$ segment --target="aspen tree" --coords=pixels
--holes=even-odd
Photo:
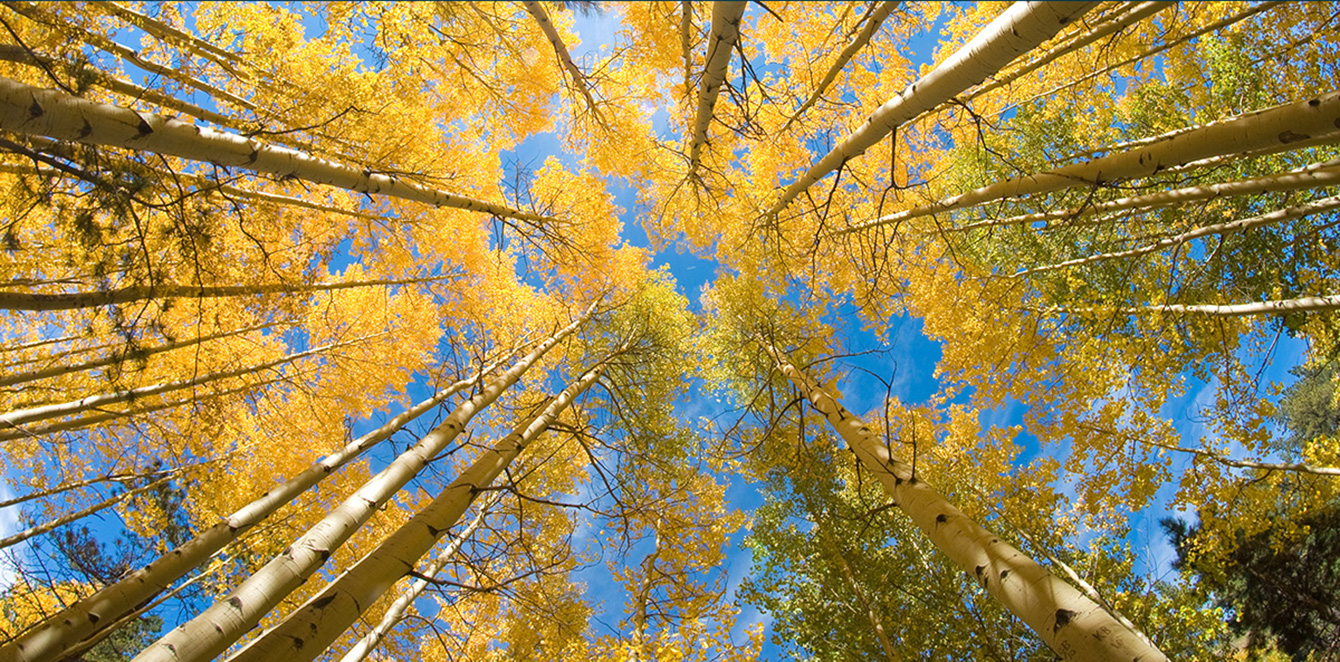
[[[394,417],[381,427],[353,440],[343,448],[327,456],[199,534],[190,541],[163,557],[51,617],[38,629],[0,647],[0,653],[28,662],[60,658],[80,641],[95,636],[122,615],[166,590],[177,580],[264,520],[280,508],[386,439],[413,420],[487,376],[496,368],[496,364],[481,368],[476,375],[457,382]]]
[[[578,319],[556,332],[478,393],[456,407],[446,420],[345,500],[285,551],[208,609],[165,635],[135,658],[136,662],[206,660],[220,654],[258,623],[262,617],[324,564],[335,550],[345,542],[432,459],[444,450],[465,428],[474,415],[486,408],[521,378],[531,366],[562,340],[582,326],[594,313],[600,301],[596,300]]]
[[[460,518],[483,488],[489,487],[517,456],[541,433],[547,430],[556,417],[600,377],[607,362],[628,349],[623,346],[589,369],[549,401],[543,410],[530,417],[513,432],[488,450],[441,492],[437,498],[408,522],[296,611],[228,659],[235,662],[283,658],[298,660],[313,660],[349,627],[367,608],[399,579],[412,570],[420,559]]]
[[[696,111],[691,126],[691,134],[689,142],[689,166],[687,178],[692,183],[695,179],[703,149],[708,141],[708,132],[721,86],[725,81],[732,52],[739,37],[739,27],[746,2],[719,1],[713,3],[711,26],[707,41],[708,51],[703,71],[700,77]]]
[[[910,516],[921,530],[966,573],[972,575],[989,593],[1024,622],[1064,660],[1166,660],[1140,633],[1132,631],[1076,589],[1057,578],[1029,558],[979,525],[945,500],[928,484],[914,475],[910,466],[893,456],[887,448],[878,442],[865,424],[793,366],[787,357],[761,336],[758,340],[779,369],[847,442],[850,449],[877,478],[898,507]]]
[[[778,199],[766,213],[771,216],[778,215],[805,190],[850,160],[862,154],[900,126],[927,112],[990,75],[1015,59],[1053,36],[1067,24],[1098,4],[1093,2],[1023,2],[1013,5],[956,53],[874,112],[865,123],[812,165],[783,191]]]

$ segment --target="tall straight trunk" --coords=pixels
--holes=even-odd
[[[1063,44],[1059,44],[1017,68],[972,91],[964,101],[974,99],[986,93],[1004,86],[1025,75],[1036,70],[1066,54],[1072,53],[1102,38],[1113,34],[1164,9],[1175,6],[1176,2],[1164,1],[1142,2],[1129,11],[1102,23],[1091,30]]]
[[[1252,315],[1283,314],[1291,312],[1316,312],[1340,310],[1340,295],[1323,295],[1281,300],[1275,300],[1238,304],[1171,304],[1118,308],[1115,312],[1134,315],[1144,315],[1166,313],[1184,313],[1231,317]],[[1107,309],[1093,308],[1076,309],[1056,308],[1061,312],[1097,313],[1111,312]]]
[[[568,49],[553,24],[547,12],[541,4],[533,0],[524,0],[523,5],[526,10],[534,19],[550,43],[561,66],[568,74],[574,88],[584,99],[592,116],[598,121],[602,121],[595,101],[591,92],[585,76],[574,62]]]
[[[1096,254],[1052,264],[1021,270],[1010,276],[1016,278],[1040,273],[1059,270],[1107,261],[1137,257],[1165,249],[1179,246],[1195,239],[1213,235],[1225,235],[1284,221],[1297,219],[1328,212],[1340,208],[1340,196],[1333,196],[1312,202],[1226,223],[1203,226],[1162,239],[1141,247],[1125,250]]]
[[[453,384],[395,417],[382,426],[354,440],[230,515],[174,550],[121,580],[70,606],[46,620],[39,629],[0,646],[0,659],[22,662],[55,662],[63,659],[81,641],[97,635],[120,618],[169,588],[173,583],[295,498],[384,440],[389,438],[406,424],[440,404],[453,395],[473,386],[497,368],[495,364],[484,367],[476,374]]]
[[[41,369],[15,373],[0,376],[0,386],[19,384],[60,375],[81,372],[120,363],[133,358],[141,358],[176,349],[192,346],[213,340],[238,335],[275,326],[280,322],[271,322],[245,328],[215,333],[166,343],[156,346],[137,348],[132,352],[128,349],[124,352],[94,359],[71,365],[56,365]]]
[[[445,420],[333,510],[284,551],[223,598],[200,614],[170,631],[135,658],[135,662],[203,662],[219,655],[259,622],[261,618],[321,567],[326,560],[426,465],[448,447],[477,413],[490,405],[550,349],[582,325],[595,310],[593,304],[583,316],[550,337],[478,393],[456,407]]]
[[[198,126],[155,114],[137,112],[127,108],[89,101],[57,91],[37,88],[0,76],[0,128],[27,135],[38,135],[90,144],[122,147],[309,181],[368,194],[384,195],[444,207],[458,208],[525,222],[537,227],[558,223],[557,219],[455,194],[370,171],[361,167],[337,163],[242,136]]]
[[[962,513],[922,479],[916,476],[909,465],[892,455],[890,448],[876,439],[869,427],[792,365],[785,355],[762,338],[758,339],[780,371],[796,386],[816,410],[823,414],[865,467],[879,480],[897,507],[904,511],[924,534],[963,571],[973,577],[996,600],[1027,625],[1063,659],[1102,662],[1156,662],[1168,659],[1141,635],[1127,627],[1092,600]]]
[[[791,116],[781,130],[783,132],[790,128],[804,112],[813,106],[820,99],[850,61],[871,39],[886,19],[899,4],[899,0],[883,0],[871,9],[864,18],[865,24],[857,35],[844,47],[810,95]]]
[[[714,113],[714,108],[727,74],[732,52],[739,38],[739,28],[746,2],[719,1],[713,3],[711,29],[708,39],[708,48],[704,69],[700,80],[697,106],[691,130],[689,174],[687,178],[691,181],[695,179],[703,148],[708,139],[708,132]]]
[[[20,428],[0,429],[0,441],[13,439],[42,437],[56,433],[83,429],[99,425],[106,422],[191,405],[204,405],[217,398],[247,391],[259,390],[279,381],[295,379],[303,374],[301,370],[295,374],[281,375],[274,378],[257,382],[247,383],[237,387],[221,390],[212,390],[207,393],[192,393],[189,397],[162,401],[146,406],[128,408],[123,410],[107,410],[99,406],[96,413],[65,420],[33,426],[28,424]]]
[[[251,285],[192,285],[162,284],[143,286],[132,286],[104,291],[63,293],[50,294],[0,291],[0,309],[44,311],[81,309],[160,298],[215,298],[276,293],[281,294],[320,292],[361,287],[418,284],[440,281],[456,277],[450,274],[430,277],[402,279],[380,279],[361,281],[300,284],[292,283],[274,283]]]
[[[1204,125],[1190,130],[1180,130],[1145,146],[1040,173],[1010,178],[971,191],[855,225],[837,232],[842,234],[970,207],[1008,198],[1053,192],[1076,187],[1096,187],[1117,181],[1150,176],[1197,160],[1252,151],[1284,151],[1305,141],[1340,140],[1340,92],[1332,91],[1308,100],[1274,107]]]
[[[897,652],[887,634],[882,622],[863,589],[857,581],[844,552],[825,527],[820,523],[815,527],[823,544],[828,548],[838,563],[841,574],[860,602],[867,618],[888,662],[902,662],[902,658]]]
[[[437,575],[455,556],[461,547],[481,524],[488,513],[490,507],[486,505],[481,507],[475,517],[435,558],[421,574],[422,578],[416,579],[388,608],[378,623],[368,634],[363,637],[341,658],[339,662],[363,662],[380,643],[390,631],[404,619],[409,609]]]
[[[559,414],[598,379],[609,360],[623,350],[618,351],[590,369],[550,400],[546,407],[481,455],[427,506],[319,593],[273,628],[229,658],[229,662],[254,662],[276,660],[288,662],[307,662],[319,656],[367,609],[398,580],[413,571],[417,563],[461,517],[481,490],[488,487],[539,434],[546,431]],[[136,662],[167,658],[152,658],[142,655]],[[178,662],[191,662],[179,655]]]
[[[0,416],[0,431],[6,431],[31,422],[56,418],[96,409],[106,405],[120,403],[182,389],[189,388],[210,382],[236,377],[286,364],[333,349],[357,343],[380,334],[376,334],[347,341],[330,344],[291,354],[271,361],[235,369],[210,373],[186,380],[167,382],[85,397],[77,400],[45,405],[12,411]]]
[[[777,216],[800,194],[851,159],[864,153],[902,125],[931,110],[993,74],[1025,53],[1037,47],[1094,6],[1097,2],[1020,2],[1010,7],[958,51],[930,72],[913,83],[904,92],[879,107],[864,124],[811,166],[808,171],[787,187],[767,214]]]
[[[1328,162],[1309,165],[1289,172],[1220,183],[1188,187],[1094,203],[1080,207],[981,221],[937,230],[936,235],[943,232],[956,233],[987,227],[1000,227],[1023,224],[1044,223],[1049,227],[1070,225],[1070,223],[1056,224],[1050,222],[1059,220],[1073,221],[1083,215],[1131,210],[1144,210],[1191,202],[1198,202],[1226,197],[1252,195],[1268,192],[1280,192],[1340,185],[1340,163]]]

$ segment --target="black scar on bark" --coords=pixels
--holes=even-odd
[[[1076,612],[1062,608],[1057,610],[1056,615],[1056,622],[1053,628],[1053,632],[1054,634],[1070,623],[1077,614]]]
[[[235,596],[228,600],[228,604],[236,610],[241,611],[243,606],[242,600],[239,597]]]
[[[141,117],[136,129],[140,137],[153,133],[153,129],[146,120]]]
[[[1304,134],[1296,133],[1290,130],[1285,131],[1280,133],[1278,137],[1281,143],[1286,144],[1308,139],[1311,136]]]
[[[979,582],[985,588],[989,579],[985,575],[986,566],[982,565],[975,566],[975,574]]]
[[[935,520],[937,524],[943,524],[947,522],[947,517],[944,513],[937,515]]]
[[[83,138],[87,136],[92,133],[93,129],[89,122],[85,119],[82,127],[79,133],[79,138]]]
[[[35,97],[28,110],[30,118],[36,118],[42,116],[45,112]]]
[[[333,594],[313,601],[311,606],[315,610],[322,610],[334,600],[337,597]]]

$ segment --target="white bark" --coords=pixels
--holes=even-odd
[[[155,346],[137,348],[133,351],[128,347],[121,348],[121,352],[71,365],[54,365],[42,369],[11,373],[0,377],[0,386],[9,386],[65,374],[81,372],[124,362],[131,359],[143,358],[175,349],[192,346],[220,338],[229,337],[276,326],[280,322],[271,322],[245,328],[226,331],[169,342]]]
[[[808,171],[785,189],[767,215],[777,215],[801,193],[851,159],[861,155],[899,127],[985,79],[1025,53],[1037,47],[1094,6],[1097,2],[1020,2],[1010,7],[964,46],[933,70],[910,85],[904,92],[882,105],[863,125],[810,167]]]
[[[481,455],[427,506],[323,590],[273,628],[229,658],[227,662],[255,662],[273,660],[289,662],[307,662],[316,658],[332,643],[367,609],[398,580],[413,570],[416,564],[461,517],[482,488],[488,487],[539,434],[547,430],[560,413],[599,378],[611,357],[591,368],[549,401],[546,407]]]
[[[819,412],[823,414],[867,469],[880,481],[896,506],[903,510],[943,553],[987,590],[990,595],[1032,629],[1061,659],[1101,662],[1156,662],[1168,660],[1163,654],[1089,598],[962,513],[922,479],[914,475],[910,466],[894,456],[866,425],[794,367],[780,351],[759,338],[777,366]]]
[[[362,638],[341,658],[340,662],[363,662],[382,640],[397,624],[403,620],[409,609],[436,576],[454,557],[464,543],[482,523],[488,512],[488,507],[483,505],[468,526],[454,537],[421,574],[424,578],[416,579],[386,611],[377,625],[366,635]]]
[[[271,361],[235,369],[205,374],[186,380],[166,382],[85,397],[81,399],[11,411],[0,416],[0,431],[7,431],[35,421],[57,418],[98,408],[110,404],[119,403],[195,386],[209,382],[236,377],[282,365],[340,347],[347,346],[382,334],[376,334],[347,341],[330,344],[291,354]]]
[[[139,113],[127,108],[88,101],[53,90],[45,90],[0,77],[0,127],[17,133],[146,151],[313,182],[368,194],[384,195],[444,207],[459,208],[526,222],[537,227],[558,222],[553,218],[451,193],[348,165],[333,162],[282,147],[267,145],[258,140],[194,125],[151,113]]]
[[[1222,183],[1181,188],[1091,204],[1081,207],[974,222],[946,229],[942,232],[961,232],[986,227],[1000,227],[1019,224],[1046,223],[1050,227],[1063,227],[1071,223],[1051,224],[1057,220],[1071,221],[1082,215],[1138,209],[1142,210],[1227,197],[1306,189],[1340,185],[1340,165],[1332,161],[1307,166],[1290,172]]]
[[[1116,312],[1127,314],[1186,313],[1216,316],[1240,316],[1278,314],[1290,312],[1308,312],[1327,311],[1340,309],[1340,295],[1325,295],[1282,300],[1273,300],[1240,304],[1172,304],[1119,308]],[[1077,309],[1057,308],[1063,312],[1102,313],[1105,309],[1093,308]]]
[[[1225,223],[1204,226],[1166,238],[1138,248],[1091,255],[1048,265],[1021,270],[1010,276],[1015,278],[1113,260],[1131,258],[1178,246],[1201,237],[1234,233],[1274,223],[1301,218],[1334,210],[1340,207],[1340,195],[1256,216]]]
[[[739,28],[746,2],[734,2],[718,1],[713,3],[711,28],[705,66],[700,80],[697,106],[692,127],[692,135],[690,145],[690,159],[688,179],[693,182],[700,162],[701,153],[708,140],[708,132],[714,113],[714,107],[727,74],[732,52],[739,38]]]
[[[817,103],[832,83],[855,55],[867,44],[893,10],[900,4],[899,0],[884,0],[874,7],[865,18],[866,23],[858,34],[846,45],[807,99],[791,116],[781,130],[784,133],[804,112]]]
[[[1057,191],[1075,187],[1100,186],[1117,181],[1149,176],[1197,160],[1250,151],[1291,149],[1291,145],[1307,141],[1340,139],[1340,92],[1333,91],[1308,100],[1274,107],[1201,126],[1194,129],[1175,132],[1157,141],[1135,149],[1039,173],[1007,179],[978,189],[892,214],[838,231],[842,234],[970,207],[1002,199]]]
[[[574,62],[568,49],[553,24],[547,12],[541,4],[533,0],[525,0],[523,4],[528,13],[532,16],[550,42],[561,65],[569,75],[573,86],[584,99],[591,114],[597,121],[601,121],[599,110],[587,83],[585,76]]]
[[[125,614],[169,588],[171,584],[202,563],[295,498],[393,434],[408,423],[457,393],[471,387],[495,368],[496,364],[482,368],[478,374],[457,382],[393,418],[381,427],[354,440],[225,518],[176,549],[116,583],[50,617],[38,630],[0,646],[0,658],[17,662],[52,662],[63,659],[83,640],[96,635]]]
[[[251,285],[194,285],[160,284],[144,286],[132,286],[99,292],[39,293],[0,291],[0,309],[42,311],[67,310],[125,303],[157,298],[212,298],[276,293],[281,294],[317,292],[372,286],[419,284],[440,281],[455,277],[450,275],[403,279],[383,279],[344,282],[299,284],[279,283]]]
[[[551,348],[583,324],[594,309],[594,303],[585,315],[549,338],[482,390],[455,408],[444,421],[329,513],[280,555],[273,559],[225,597],[191,620],[176,627],[135,658],[133,662],[205,662],[220,654],[256,625],[264,615],[320,568],[326,560],[429,462],[443,451],[465,428],[474,415],[490,405]],[[309,652],[314,656],[322,651],[317,649]]]

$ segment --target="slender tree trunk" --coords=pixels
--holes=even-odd
[[[419,559],[431,550],[441,536],[457,523],[481,489],[490,486],[515,458],[567,408],[573,400],[598,379],[608,361],[624,350],[620,349],[588,371],[549,401],[546,407],[488,450],[439,494],[437,498],[318,594],[276,626],[229,658],[229,662],[252,662],[278,660],[305,662],[315,659],[349,627],[352,623],[398,580],[413,570]],[[147,662],[150,658],[142,656],[136,662]],[[191,662],[178,656],[179,662]]]
[[[1228,317],[1256,315],[1274,315],[1292,312],[1315,312],[1336,310],[1340,309],[1340,295],[1324,295],[1282,300],[1273,300],[1240,304],[1201,304],[1197,305],[1171,304],[1120,308],[1115,311],[1123,314],[1142,315],[1165,313],[1186,313]],[[1063,312],[1097,313],[1108,312],[1108,309],[1094,308],[1073,309],[1057,308]]]
[[[1173,205],[1230,197],[1325,187],[1340,184],[1340,164],[1330,161],[1311,165],[1288,172],[1222,183],[1181,188],[1085,205],[1080,207],[974,222],[951,228],[945,228],[943,232],[956,233],[987,227],[1002,227],[1013,225],[1044,223],[1049,227],[1063,227],[1075,224],[1080,216],[1100,213],[1152,209]],[[1060,219],[1068,222],[1052,224]]]
[[[213,298],[277,293],[282,294],[317,292],[363,287],[430,283],[450,279],[453,274],[428,277],[404,279],[385,279],[345,282],[300,284],[278,283],[251,285],[216,286],[164,284],[144,286],[133,286],[98,292],[81,292],[52,294],[0,291],[0,309],[46,311],[91,308],[158,298]]]
[[[167,482],[176,473],[175,471],[143,486],[112,495],[101,501],[78,511],[61,516],[4,538],[0,539],[0,549],[6,548],[33,537],[44,534],[64,525],[104,510],[143,492],[153,489]]]
[[[557,219],[451,193],[369,171],[359,167],[337,163],[285,148],[267,145],[257,140],[186,123],[162,116],[82,99],[53,90],[45,90],[0,77],[0,127],[17,133],[134,149],[319,183],[368,194],[385,195],[442,207],[458,208],[525,222],[537,227],[558,223]]]
[[[105,482],[113,482],[122,483],[137,479],[143,479],[159,476],[164,472],[160,470],[143,473],[123,473],[113,474],[64,483],[55,487],[42,490],[6,500],[0,502],[0,509],[51,496]]]
[[[885,20],[900,3],[899,0],[884,0],[869,11],[865,18],[865,24],[859,33],[846,45],[807,99],[791,116],[781,131],[784,132],[792,126],[803,113],[819,101],[828,88],[857,53],[866,46]]]
[[[1016,69],[1002,75],[971,92],[965,101],[977,98],[986,93],[1004,86],[1029,73],[1034,71],[1064,55],[1075,52],[1082,48],[1167,8],[1175,6],[1176,2],[1162,1],[1141,3],[1130,11],[1102,24],[1073,40],[1050,49]]]
[[[403,594],[391,605],[383,615],[377,626],[361,639],[341,658],[340,662],[363,662],[395,626],[403,620],[409,609],[436,576],[455,556],[459,549],[482,523],[489,510],[487,505],[480,508],[476,516],[441,552],[421,574],[423,578],[417,579],[407,587]]]
[[[384,440],[389,438],[406,424],[437,406],[451,396],[472,386],[495,368],[489,365],[472,377],[459,381],[393,418],[381,427],[354,440],[220,521],[181,546],[114,584],[104,588],[47,619],[38,630],[0,646],[0,659],[22,662],[55,662],[63,659],[83,640],[96,636],[124,615],[166,590],[176,581],[298,496]]]
[[[455,408],[444,421],[329,513],[279,556],[273,559],[225,597],[189,621],[173,629],[136,657],[134,662],[205,662],[223,652],[259,622],[261,618],[321,567],[340,546],[345,542],[430,461],[441,453],[465,428],[474,415],[490,405],[551,348],[583,324],[594,309],[594,303],[584,316],[553,335],[482,390]],[[327,643],[310,652],[313,656],[321,652]]]
[[[822,543],[828,547],[837,561],[842,575],[861,603],[867,618],[888,662],[901,662],[902,658],[898,654],[887,634],[880,619],[874,609],[864,590],[857,581],[844,553],[822,524],[817,524],[816,528],[821,538]]]
[[[561,66],[568,74],[575,90],[583,97],[592,116],[598,122],[602,122],[599,111],[584,75],[574,62],[568,49],[553,24],[547,12],[541,4],[533,0],[525,0],[523,4],[528,13],[533,17],[552,46]]]
[[[1147,643],[1144,637],[1123,625],[1099,605],[963,514],[879,442],[867,426],[793,366],[781,352],[763,339],[758,339],[780,370],[825,417],[867,469],[873,473],[899,508],[961,569],[977,580],[989,594],[1026,624],[1064,660],[1161,662],[1168,658]]]
[[[0,416],[0,431],[6,431],[31,422],[56,418],[91,410],[110,404],[114,404],[197,386],[209,382],[241,376],[286,364],[333,349],[357,343],[382,334],[374,335],[322,346],[259,364],[236,369],[205,374],[188,380],[161,383],[108,393],[89,396],[73,401],[45,405],[12,411]]]
[[[700,161],[702,149],[708,140],[708,130],[714,114],[714,107],[727,74],[732,52],[739,37],[739,28],[746,2],[731,2],[719,0],[713,3],[711,28],[705,65],[700,82],[696,113],[693,121],[690,147],[689,182],[694,181]]]
[[[114,420],[133,417],[193,404],[203,404],[217,398],[246,391],[257,390],[284,379],[293,379],[303,373],[296,375],[290,374],[254,383],[249,383],[233,388],[201,394],[194,393],[189,397],[163,401],[147,406],[115,411],[106,411],[99,407],[97,413],[57,422],[20,428],[0,429],[0,440],[41,437],[56,433],[84,429]]]
[[[1168,237],[1139,248],[1096,254],[1052,264],[1021,270],[1010,276],[1015,278],[1107,261],[1137,257],[1161,250],[1178,246],[1201,237],[1229,234],[1284,221],[1302,218],[1331,211],[1340,207],[1340,195],[1231,222],[1204,226]]]
[[[681,52],[684,70],[684,94],[685,102],[692,97],[691,70],[691,36],[693,24],[693,10],[691,0],[681,0],[680,13],[680,24]]]
[[[245,80],[252,77],[235,66],[243,62],[237,55],[160,21],[115,2],[99,2],[95,5],[164,42],[174,42],[196,55],[212,61],[234,77]]]
[[[9,386],[65,374],[77,373],[124,362],[133,358],[142,358],[175,349],[192,346],[213,340],[277,326],[280,322],[269,323],[182,340],[169,342],[161,345],[133,349],[126,347],[126,351],[72,365],[58,365],[36,370],[0,376],[0,386]]]
[[[1117,181],[1149,176],[1201,159],[1259,150],[1274,151],[1289,150],[1303,141],[1340,139],[1340,92],[1332,91],[1308,100],[1274,107],[1174,133],[1143,147],[1039,173],[1011,178],[935,202],[913,208],[837,231],[842,234],[970,207],[1007,198],[1052,192],[1080,186],[1099,186]]]
[[[1097,2],[1021,2],[1012,6],[957,52],[894,98],[877,109],[865,123],[810,167],[807,172],[786,188],[767,214],[774,216],[779,214],[804,191],[851,159],[862,154],[899,127],[952,98],[1052,37],[1066,25],[1092,8]]]

